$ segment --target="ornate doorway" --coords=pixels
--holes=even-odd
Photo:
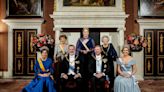
[[[154,77],[158,78],[164,76],[164,30],[162,29],[154,29],[156,30],[150,29],[146,29],[145,31],[144,29],[144,34],[148,41],[148,46],[144,51],[144,58],[145,56],[144,63],[144,73],[145,77],[151,77],[156,78]]]
[[[33,50],[32,40],[34,35],[36,35],[37,31],[36,29],[14,29],[13,42],[14,42],[13,45],[13,76],[30,76],[34,74],[34,66],[36,58],[36,54],[34,48]]]

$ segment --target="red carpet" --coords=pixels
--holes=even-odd
[[[0,79],[0,92],[20,92],[23,87],[28,84],[31,80],[20,79],[18,80],[19,79],[14,80],[10,79],[4,80],[5,79]],[[142,92],[164,92],[164,80],[146,80],[144,81],[140,81],[139,84],[140,87]]]

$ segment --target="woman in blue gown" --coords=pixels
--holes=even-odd
[[[48,57],[49,48],[48,50],[48,48],[44,46],[44,47],[41,48],[41,59],[40,57],[37,61],[36,59],[36,63],[34,67],[35,74],[35,78],[31,81],[29,85],[28,85],[21,91],[24,92],[56,92],[56,91],[52,75],[54,71],[53,67],[52,66],[53,63],[51,59],[46,57]]]
[[[77,50],[76,54],[79,55],[79,60],[82,66],[80,66],[84,69],[81,71],[84,71],[80,74],[83,76],[83,82],[84,84],[82,85],[88,85],[89,76],[87,75],[89,75],[88,72],[88,67],[89,57],[90,57],[92,52],[93,52],[95,45],[94,40],[90,37],[89,36],[89,30],[88,28],[84,28],[82,32],[82,37],[78,39],[76,46],[76,50]],[[88,90],[88,86],[84,86],[84,92],[87,92]]]
[[[84,71],[82,75],[84,78],[85,79],[89,77],[87,75],[88,71],[88,63],[89,59],[88,61],[89,55],[90,57],[92,52],[93,52],[95,45],[95,44],[94,40],[90,37],[89,36],[89,29],[88,28],[84,28],[82,31],[82,38],[79,38],[76,45],[76,50],[77,50],[76,54],[79,55],[79,58],[83,66]]]
[[[110,74],[110,82],[112,89],[113,87],[115,75],[114,77],[114,62],[116,59],[117,57],[118,59],[117,53],[112,43],[109,43],[110,40],[108,36],[106,35],[105,34],[102,38],[102,42],[103,44],[101,46],[103,56],[104,55],[108,58],[108,62],[111,70],[109,71],[111,71]]]
[[[118,69],[117,70],[119,75],[116,78],[114,84],[114,92],[141,92],[136,79],[134,75],[136,72],[137,71],[136,66],[136,62],[129,54],[130,50],[129,47],[125,46],[122,51],[123,52],[123,56],[117,60]]]

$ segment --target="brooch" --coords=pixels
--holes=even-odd
[[[102,62],[107,63],[108,60],[106,58],[101,60],[104,61]]]

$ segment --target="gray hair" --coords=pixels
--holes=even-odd
[[[103,39],[106,38],[108,39],[108,42],[110,40],[108,36],[107,35],[103,35],[105,36],[102,36],[102,41],[103,43]]]

